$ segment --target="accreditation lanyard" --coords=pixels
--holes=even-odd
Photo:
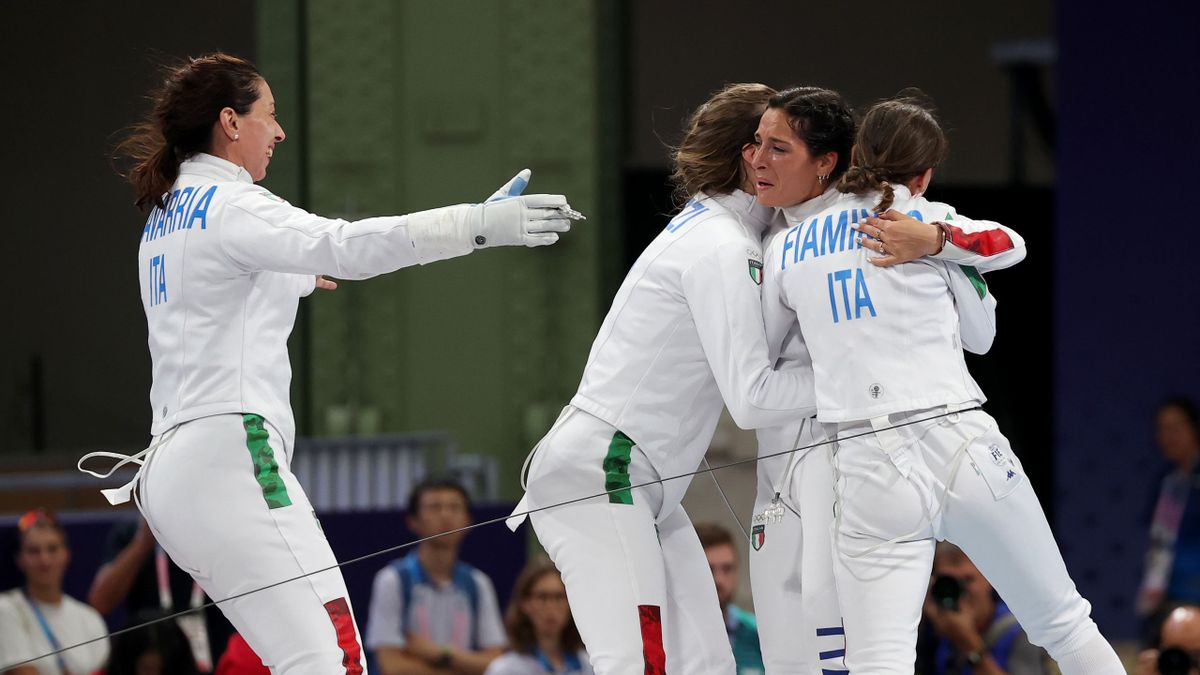
[[[563,674],[578,672],[582,671],[582,665],[577,655],[572,652],[567,652],[563,654],[564,662]],[[558,672],[540,647],[535,647],[534,655],[546,672],[552,675]]]
[[[55,657],[60,671],[65,674],[68,673],[63,657],[60,651],[61,647],[48,622],[41,610],[38,604],[29,594],[27,589],[23,589],[23,595],[39,623],[42,630],[49,642],[52,649],[56,652]]]
[[[156,547],[155,560],[159,599],[161,608],[166,612],[171,613],[174,609],[174,600],[170,586],[168,565],[169,559],[162,547]],[[189,605],[189,609],[198,609],[204,604],[204,593],[198,583],[193,582]]]
[[[187,638],[199,672],[206,673],[212,671],[212,656],[203,612],[196,611],[203,606],[205,597],[200,585],[193,581],[188,607],[194,612],[177,617],[176,621]],[[170,585],[168,562],[168,556],[160,546],[156,546],[155,563],[160,606],[165,612],[170,613],[174,610],[174,601]]]

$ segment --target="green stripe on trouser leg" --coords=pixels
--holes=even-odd
[[[611,441],[603,465],[606,479],[605,488],[609,493],[610,503],[619,504],[633,504],[629,471],[629,467],[631,456],[632,440],[622,432],[617,431]]]
[[[264,420],[260,415],[248,414],[242,416],[246,433],[246,443],[251,455],[255,472],[255,477],[262,490],[265,501],[270,509],[285,507],[292,504],[283,481],[278,471],[278,467],[273,450],[268,443],[269,433],[264,427]]]

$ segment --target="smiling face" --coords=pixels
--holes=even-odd
[[[236,116],[236,132],[239,139],[231,145],[239,164],[245,168],[255,182],[261,181],[266,175],[268,165],[272,157],[275,146],[286,138],[284,131],[276,118],[276,107],[272,92],[265,80],[260,80],[258,84],[258,96],[247,113]]]
[[[744,149],[743,157],[751,169],[754,189],[761,204],[772,207],[785,207],[797,205],[822,194],[829,183],[818,180],[818,176],[828,176],[837,164],[837,153],[828,153],[814,157],[810,152],[807,144],[798,136],[789,123],[788,113],[778,108],[770,108],[762,115],[753,143]]]

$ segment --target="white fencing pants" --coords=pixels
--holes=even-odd
[[[573,615],[596,675],[734,675],[735,666],[712,575],[692,524],[680,505],[663,506],[661,485],[622,490],[611,495],[537,512],[530,516],[536,535],[562,575]],[[577,409],[569,407],[539,446],[531,461],[525,508],[537,508],[588,495],[656,480],[658,476],[636,444],[610,425]]]
[[[834,579],[831,537],[835,498],[833,487],[832,444],[823,444],[803,452],[761,459],[758,464],[758,488],[751,528],[750,573],[761,648],[767,675],[784,675],[844,672],[845,639]],[[798,439],[797,446],[813,446],[826,440],[821,424],[811,424]]]
[[[962,548],[1003,598],[1033,643],[1046,649],[1065,675],[1120,675],[1125,669],[1090,617],[1090,606],[1079,594],[1069,576],[1042,509],[1016,456],[990,416],[980,411],[968,411],[892,430],[894,424],[936,416],[939,410],[892,415],[865,423],[839,425],[836,432],[840,439],[834,457],[839,515],[834,530],[835,573],[847,638],[847,664],[852,675],[911,674],[914,668],[916,635],[931,571],[935,539],[946,539]]]
[[[151,455],[138,480],[139,506],[157,540],[177,565],[189,572],[211,598],[218,601],[337,564],[308,500],[289,467],[290,449],[285,447],[275,429],[258,416],[223,414],[179,424]],[[364,674],[361,640],[341,572],[336,568],[217,605],[271,671],[278,675]]]

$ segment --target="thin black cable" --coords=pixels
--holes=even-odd
[[[535,513],[594,499],[625,490],[634,490],[683,478],[687,478],[749,463],[813,449],[821,446],[870,435],[880,431],[892,430],[982,408],[975,407],[947,412],[929,417],[896,424],[880,430],[871,429],[845,437],[835,437],[815,444],[739,460],[720,465],[629,486],[614,488],[603,492],[492,519],[382,549],[323,568],[218,600],[213,600],[199,607],[181,611],[50,652],[40,656],[5,666],[0,668],[2,672],[102,640],[114,637],[202,610],[355,563],[398,551],[444,536],[463,532],[516,518],[524,518]]]
[[[710,466],[706,458],[702,458],[702,466],[709,471],[709,476],[712,478],[717,490],[725,504],[731,517],[735,522],[739,533],[746,538],[747,542],[751,542],[750,533],[746,531],[731,503]]]

